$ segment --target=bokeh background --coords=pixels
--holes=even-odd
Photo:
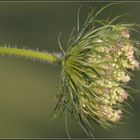
[[[0,56],[0,138],[56,138],[67,137],[64,118],[62,116],[57,123],[52,114],[56,101],[54,98],[58,90],[58,86],[61,68],[62,67],[45,64],[28,60],[4,56]],[[109,2],[39,2],[36,3],[32,2],[0,2],[0,45],[7,44],[12,46],[16,45],[20,48],[26,47],[26,48],[43,50],[51,52],[59,52],[60,50],[58,46],[57,39],[59,33],[62,32],[62,38],[61,40],[63,48],[66,49],[67,41],[72,28],[76,26],[76,15],[78,7],[82,4],[82,8],[80,14],[80,23],[82,24],[86,17],[90,7],[96,8],[100,8]],[[133,108],[130,114],[123,124],[119,124],[113,130],[105,130],[100,127],[96,126],[93,133],[95,137],[100,138],[104,137],[123,138],[136,138],[140,137],[140,94],[135,94],[134,92],[133,96],[135,100],[134,102],[130,101]],[[109,14],[113,17],[119,14],[130,13],[129,17],[122,18],[121,21],[136,23],[140,24],[140,2],[125,2],[118,5],[109,7],[99,18],[103,18]],[[75,121],[75,120],[70,117],[68,119],[68,127],[71,137],[87,137],[83,131]],[[140,89],[140,72],[136,72],[136,75],[131,83],[134,88]],[[140,35],[133,34],[133,38],[140,40]]]

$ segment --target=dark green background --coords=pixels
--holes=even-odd
[[[0,56],[0,138],[5,137],[45,137],[49,138],[60,137],[66,137],[64,117],[63,117],[54,125],[55,120],[50,114],[52,113],[55,103],[54,97],[58,89],[58,85],[61,68],[60,67],[27,60],[14,58],[12,57]],[[65,50],[68,37],[73,27],[76,26],[76,16],[77,10],[80,4],[83,4],[80,15],[81,22],[85,21],[89,7],[99,8],[108,3],[94,2],[90,3],[84,2],[51,2],[37,3],[29,2],[31,3],[19,2],[15,3],[11,2],[4,3],[0,2],[0,44],[8,44],[12,46],[16,45],[20,48],[26,47],[27,48],[43,50],[51,52],[59,52],[60,50],[58,46],[57,39],[59,32],[62,32],[62,44]],[[131,103],[133,109],[128,111],[132,112],[124,122],[124,124],[119,124],[112,130],[105,130],[96,126],[93,133],[94,133],[95,137],[140,137],[140,94],[133,94],[135,101]],[[112,17],[113,17],[119,14],[130,13],[131,17],[122,18],[124,22],[140,23],[140,2],[135,3],[133,2],[125,2],[107,9],[100,18],[103,18],[112,12]],[[72,137],[87,137],[83,131],[74,120],[70,117],[68,122],[69,132]],[[140,84],[140,73],[136,71],[136,77],[132,80],[131,85],[136,88],[139,88]],[[139,35],[133,35],[136,39],[140,40]]]

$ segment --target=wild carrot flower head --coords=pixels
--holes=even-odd
[[[66,50],[62,64],[63,67],[61,77],[61,91],[59,95],[59,101],[56,108],[62,107],[66,110],[73,114],[73,115],[81,125],[87,132],[89,134],[89,128],[93,128],[94,122],[100,123],[99,124],[104,127],[109,127],[113,124],[119,122],[122,118],[123,113],[124,115],[124,109],[123,107],[126,102],[129,95],[127,88],[127,84],[131,79],[131,72],[140,67],[137,58],[137,42],[131,39],[131,31],[135,29],[135,25],[133,24],[120,23],[116,24],[113,22],[116,18],[112,19],[111,21],[105,20],[97,20],[96,18],[100,12],[95,13],[91,11],[83,27],[83,29],[76,34],[70,37],[70,42],[67,51]]]

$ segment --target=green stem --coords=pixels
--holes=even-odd
[[[40,52],[32,50],[22,49],[16,48],[4,47],[0,47],[0,55],[9,55],[22,57],[29,58],[35,60],[39,60],[45,62],[56,63],[60,63],[61,61],[61,57],[59,57],[56,55],[45,52]]]

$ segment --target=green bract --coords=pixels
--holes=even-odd
[[[123,23],[115,24],[111,21],[99,21],[102,24],[98,24],[98,28],[96,25],[99,20],[96,19],[93,13],[90,13],[82,30],[75,35],[70,38],[70,42],[67,50],[65,53],[64,58],[62,64],[61,85],[61,89],[59,93],[59,101],[56,108],[63,107],[63,109],[70,112],[77,120],[89,135],[90,134],[90,130],[95,124],[91,122],[97,122],[102,126],[107,128],[118,122],[122,119],[122,115],[125,111],[123,107],[129,95],[126,84],[131,80],[131,72],[139,67],[139,63],[136,57],[136,41],[133,41],[130,36],[130,32],[135,28],[135,24],[127,24]]]

